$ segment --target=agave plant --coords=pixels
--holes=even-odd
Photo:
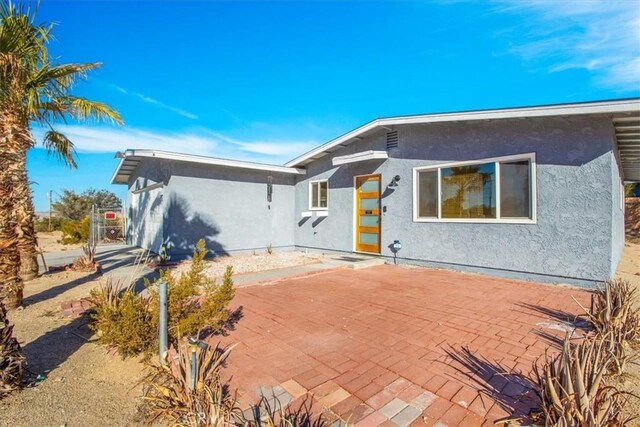
[[[74,270],[81,271],[92,271],[96,269],[96,263],[95,259],[96,249],[96,242],[90,242],[82,246],[83,255],[80,256],[74,260],[73,265]]]
[[[20,386],[24,369],[25,361],[21,347],[16,339],[12,336],[13,326],[9,324],[4,306],[0,300],[0,399]]]
[[[574,426],[587,427],[624,426],[630,421],[621,415],[626,400],[626,394],[620,391],[614,386],[606,384],[605,377],[613,360],[608,353],[606,340],[598,337],[587,339],[578,344],[572,345],[568,335],[564,341],[563,349],[557,356],[551,357],[547,354],[541,367],[534,363],[533,378],[540,398],[539,415],[535,419],[546,426]]]
[[[143,395],[144,405],[143,410],[147,416],[147,422],[151,423],[160,418],[177,425],[200,427],[219,427],[231,425],[240,417],[235,399],[228,390],[228,385],[221,380],[221,371],[232,347],[225,348],[204,346],[195,348],[182,341],[178,346],[176,360],[169,360],[166,366],[151,365],[149,374],[144,380]],[[192,382],[192,351],[196,356],[196,379]]]
[[[628,281],[620,280],[606,281],[604,288],[599,288],[592,294],[590,308],[587,309],[578,303],[583,310],[596,336],[604,340],[607,349],[613,356],[611,370],[614,374],[621,374],[625,369],[627,364],[632,358],[634,353],[629,351],[628,346],[640,341],[640,316],[636,307],[637,291]]]
[[[277,398],[270,398],[266,396],[262,396],[259,402],[251,407],[252,419],[247,419],[243,416],[239,423],[244,426],[251,427],[297,427],[301,426],[310,427],[325,427],[329,425],[329,422],[321,416],[314,417],[311,406],[305,401],[295,409],[291,406],[283,406]]]

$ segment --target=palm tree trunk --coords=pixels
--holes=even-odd
[[[26,155],[23,155],[19,166],[20,180],[14,191],[14,195],[16,202],[15,207],[17,215],[18,229],[18,242],[17,244],[20,257],[20,275],[24,281],[31,280],[38,276],[39,268],[37,258],[37,240],[34,223],[35,211],[28,180],[26,166]]]
[[[20,161],[25,155],[22,144],[20,120],[13,114],[0,114],[0,146],[3,150],[0,154],[0,299],[6,308],[16,308],[22,304],[23,290],[23,282],[19,275],[20,259],[18,248],[18,224],[15,206],[16,198],[16,190],[19,186],[20,176]]]
[[[0,301],[0,400],[12,391],[20,387],[25,365],[25,359],[20,344],[13,335],[13,325],[9,324],[5,308]]]

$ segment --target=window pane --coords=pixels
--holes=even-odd
[[[379,192],[379,181],[377,180],[370,180],[363,182],[361,185],[361,192]]]
[[[437,179],[438,175],[437,170],[430,170],[432,171],[418,172],[418,217],[437,217],[438,190]]]
[[[378,203],[380,199],[376,198],[363,198],[361,199],[360,200],[360,209],[365,210],[372,210],[380,208]]]
[[[320,182],[319,185],[320,191],[319,189],[320,195],[319,194],[320,201],[320,207],[324,208],[328,206],[328,182],[324,181],[326,182]]]
[[[530,218],[530,161],[516,161],[518,162],[501,163],[500,168],[501,217],[510,218]]]
[[[495,163],[490,163],[447,168],[441,168],[442,214],[442,218],[495,218],[496,199],[495,194]]]
[[[367,227],[376,227],[378,226],[379,218],[377,215],[361,215],[360,218],[360,226]]]
[[[319,205],[318,200],[318,183],[312,183],[311,186],[311,194],[312,200],[311,207],[316,209]]]
[[[378,241],[378,234],[374,233],[367,233],[361,232],[360,235],[360,243],[364,244],[368,244],[377,245]]]

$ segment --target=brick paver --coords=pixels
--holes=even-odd
[[[503,373],[513,371],[529,372],[533,361],[544,353],[546,347],[556,348],[558,340],[580,309],[571,297],[586,305],[589,294],[576,289],[437,270],[386,265],[360,270],[339,270],[311,277],[295,278],[269,286],[252,286],[238,289],[233,304],[242,307],[243,316],[229,336],[222,338],[225,343],[239,343],[228,360],[227,374],[243,399],[257,398],[256,389],[281,385],[294,398],[308,392],[313,398],[314,412],[341,417],[352,425],[398,425],[390,419],[402,412],[386,415],[385,407],[396,399],[404,403],[401,410],[410,406],[423,412],[414,419],[416,409],[407,409],[396,421],[413,425],[477,425],[512,412],[525,413],[531,405],[530,384]]]

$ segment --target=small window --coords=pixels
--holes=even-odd
[[[503,222],[511,222],[528,223],[535,222],[535,155],[531,153],[522,155],[445,165],[414,168],[414,221]]]
[[[314,181],[310,182],[310,209],[315,210],[321,210],[328,209],[328,180],[323,180],[321,181]]]

